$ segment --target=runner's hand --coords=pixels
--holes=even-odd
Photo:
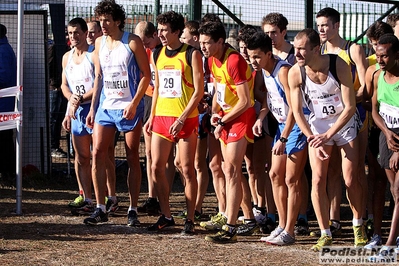
[[[253,134],[258,137],[260,137],[262,134],[263,124],[261,120],[259,119],[257,119],[253,127],[252,128]]]
[[[68,132],[72,131],[71,130],[71,119],[67,114],[64,118],[63,122],[62,120],[62,125],[64,129]]]
[[[329,157],[328,153],[325,151],[323,146],[320,146],[316,148],[316,156],[322,161],[327,160]]]
[[[394,152],[389,161],[389,166],[392,171],[396,173],[398,172],[399,168],[399,152]]]

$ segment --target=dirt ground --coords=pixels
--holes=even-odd
[[[67,178],[62,171],[50,179],[36,176],[24,179],[22,216],[14,213],[16,207],[14,181],[0,179],[0,265],[169,265],[319,265],[319,254],[309,250],[317,239],[309,236],[298,237],[295,245],[283,247],[267,245],[259,241],[260,236],[239,237],[237,244],[220,245],[207,242],[203,239],[208,232],[196,225],[196,236],[184,236],[180,234],[183,227],[183,220],[175,219],[177,226],[159,233],[147,232],[146,227],[157,220],[157,218],[140,214],[141,227],[133,228],[126,225],[127,219],[128,197],[124,174],[118,175],[117,190],[121,206],[115,216],[110,218],[108,223],[97,226],[87,226],[83,224],[84,216],[73,216],[67,206],[68,202],[76,197],[77,184],[74,178]],[[334,245],[353,246],[353,240],[351,225],[351,214],[347,204],[343,204],[342,210],[343,224],[343,236],[334,239]],[[184,209],[184,194],[180,181],[176,177],[170,204],[174,214]],[[211,184],[205,199],[203,220],[208,220],[208,214],[215,214],[216,200]],[[384,237],[388,234],[389,221],[384,221]],[[311,229],[316,229],[315,217],[310,217]],[[142,179],[142,191],[146,191],[146,178]],[[140,203],[146,199],[147,194],[141,193]]]

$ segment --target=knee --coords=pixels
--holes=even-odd
[[[77,164],[82,166],[86,165],[90,165],[90,156],[84,155],[83,155],[76,153],[75,156],[75,163],[77,163]]]
[[[214,173],[218,173],[222,171],[220,164],[217,163],[213,161],[212,160],[209,164],[209,167],[212,172],[214,176],[218,176],[218,175]]]
[[[350,177],[352,178],[346,178],[344,182],[345,182],[345,184],[346,188],[350,189],[358,187],[360,187],[360,183],[358,179],[354,177]]]
[[[272,169],[269,172],[269,177],[272,183],[278,183],[280,178],[279,177],[278,173]]]
[[[127,162],[129,166],[131,166],[138,162],[139,162],[139,155],[138,150],[131,150],[133,151],[129,151],[126,155]]]
[[[295,188],[299,189],[299,180],[297,176],[293,175],[287,175],[285,179],[285,184],[286,184],[288,188],[292,188],[296,189]]]
[[[312,191],[318,191],[322,189],[323,189],[324,192],[326,188],[326,180],[318,176],[313,176],[312,179]]]
[[[151,159],[151,150],[149,147],[145,149],[145,152],[147,159]]]

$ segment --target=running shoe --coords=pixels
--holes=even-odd
[[[137,208],[137,211],[140,213],[146,213],[149,215],[154,216],[158,216],[161,212],[159,203],[156,198],[148,198],[142,205]]]
[[[69,207],[74,208],[79,208],[83,206],[84,204],[84,199],[83,195],[79,195],[79,196],[74,199],[74,200],[69,203],[68,204]]]
[[[267,219],[267,216],[263,214],[262,213],[261,211],[254,207],[252,210],[257,223],[260,224],[265,223]]]
[[[159,218],[157,222],[154,224],[148,227],[147,228],[148,231],[157,231],[161,230],[166,227],[174,226],[175,224],[175,222],[172,216],[171,219],[172,220],[166,219],[165,215],[162,214]]]
[[[130,210],[128,213],[128,221],[127,225],[130,226],[140,226],[140,221],[138,219],[137,212],[133,210]]]
[[[247,236],[259,234],[260,230],[259,225],[253,222],[251,224],[251,222],[249,223],[245,223],[239,226],[238,225],[237,231],[237,235]]]
[[[186,219],[187,217],[187,210],[182,210],[184,211],[180,211],[177,215],[172,216],[175,218],[182,219]],[[199,220],[201,219],[202,213],[201,211],[201,213],[196,210],[195,211],[194,219],[198,221]]]
[[[213,235],[209,235],[205,237],[205,240],[208,241],[216,243],[224,244],[233,243],[237,242],[237,234],[235,230],[233,231],[235,232],[230,232],[229,228],[227,225],[223,225],[222,229],[217,233]]]
[[[368,240],[364,225],[359,225],[361,226],[353,226],[354,235],[355,241],[354,246],[357,247],[362,247],[366,245]]]
[[[113,215],[119,208],[118,204],[118,200],[115,201],[115,202],[111,199],[109,197],[106,203],[106,210],[109,215]]]
[[[369,220],[365,221],[365,227],[366,233],[368,238],[371,238],[374,234],[374,223],[373,219],[367,219]]]
[[[372,250],[372,249],[376,248],[382,244],[382,239],[380,235],[376,234],[374,234],[371,239],[364,247],[364,249]]]
[[[276,229],[272,231],[269,236],[265,237],[261,237],[260,241],[265,242],[266,242],[270,241],[276,237],[285,230],[279,226],[275,228]]]
[[[295,243],[295,238],[290,235],[285,230],[282,232],[276,237],[266,242],[269,244],[282,246],[285,245],[290,245]]]
[[[329,225],[330,223],[330,229],[332,236],[333,237],[340,236],[342,233],[342,227],[340,223],[341,222],[331,222],[330,220]],[[315,231],[310,232],[310,236],[316,237],[320,237],[321,235],[321,231],[319,230]]]
[[[108,214],[103,212],[101,209],[102,208],[96,208],[93,214],[88,218],[84,219],[84,223],[88,225],[96,225],[100,223],[103,223],[108,221]]]
[[[387,246],[383,246],[376,255],[369,257],[368,260],[372,263],[379,263],[396,261],[396,256],[394,249],[391,249],[393,248]]]
[[[260,224],[260,229],[261,233],[265,234],[269,234],[276,229],[276,224],[270,217],[268,218],[267,218],[265,222]]]
[[[299,219],[298,219],[294,228],[295,235],[300,235],[305,236],[309,235],[309,226],[307,221],[304,220],[306,219],[301,218]]]
[[[74,215],[88,215],[92,214],[95,210],[94,204],[86,201],[84,201],[84,205],[83,206],[79,208],[75,208],[71,209],[71,213]]]
[[[192,221],[188,219],[186,219],[184,226],[184,228],[181,233],[182,234],[188,235],[192,235],[196,233],[195,232],[194,226],[195,228],[193,221]]]
[[[327,235],[328,234],[324,234],[318,239],[317,244],[313,245],[311,249],[312,250],[316,252],[320,251],[322,247],[327,246],[331,246],[332,244],[332,237]]]
[[[199,225],[207,230],[213,231],[214,230],[221,230],[224,224],[225,225],[227,222],[227,217],[220,213],[219,213],[214,216],[211,216],[211,219],[208,221],[199,223],[201,224]]]

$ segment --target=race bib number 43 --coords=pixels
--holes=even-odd
[[[340,114],[343,110],[343,106],[342,101],[340,95],[335,95],[321,99],[312,99],[312,100],[314,111],[316,118],[323,119],[330,119]]]

